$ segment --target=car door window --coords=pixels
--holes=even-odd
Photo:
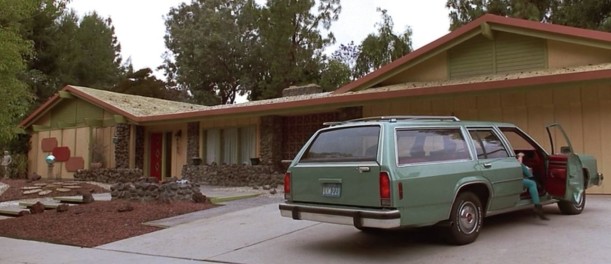
[[[491,129],[471,129],[469,132],[476,150],[478,159],[483,159],[502,158],[509,157],[509,152],[508,154],[507,149],[496,133]]]
[[[397,163],[400,165],[425,162],[450,161],[455,160],[470,159],[470,157],[466,142],[459,128],[427,128],[425,129],[400,129],[396,131],[397,145]]]

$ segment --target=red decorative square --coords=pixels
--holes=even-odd
[[[75,172],[79,170],[84,168],[84,159],[81,157],[70,157],[66,163],[65,162],[65,167],[68,172]]]
[[[51,152],[52,150],[58,146],[58,142],[56,138],[45,138],[41,140],[41,148],[43,152]]]
[[[55,157],[55,161],[59,162],[63,162],[68,161],[68,160],[70,157],[70,149],[67,147],[56,147],[52,150],[52,153]]]

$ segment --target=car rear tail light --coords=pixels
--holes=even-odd
[[[379,186],[380,198],[381,206],[390,206],[391,187],[389,174],[386,172],[380,172],[379,177]]]
[[[290,187],[291,181],[291,174],[290,172],[286,172],[284,176],[284,195],[285,199],[289,199],[291,196],[290,192],[291,190],[291,185]]]

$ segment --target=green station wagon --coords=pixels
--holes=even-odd
[[[517,153],[524,153],[523,163],[531,169],[538,186],[541,204],[556,203],[563,214],[579,214],[584,210],[586,198],[585,189],[593,185],[600,185],[603,178],[597,169],[596,161],[592,156],[575,154],[565,132],[556,124],[547,127],[551,147],[548,151],[518,127],[509,123],[462,121],[452,116],[392,116],[368,118],[339,122],[327,123],[327,127],[316,132],[302,148],[290,165],[284,177],[285,202],[278,205],[282,216],[294,219],[349,225],[365,231],[406,227],[439,226],[451,244],[466,244],[475,241],[480,231],[484,217],[533,207],[530,196],[523,186],[522,166],[516,158]]]

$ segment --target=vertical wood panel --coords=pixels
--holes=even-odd
[[[411,99],[409,105],[410,105],[409,110],[410,108],[409,115],[432,115],[431,104],[431,100],[426,98],[418,98],[414,99]]]
[[[502,121],[502,116],[501,101],[500,97],[498,93],[485,93],[487,94],[478,95],[477,100],[478,120],[495,121]]]
[[[451,97],[438,97],[440,98],[435,98],[431,99],[431,103],[432,111],[433,115],[440,115],[444,116],[448,115],[452,115],[454,111],[454,107],[453,103],[454,99]]]
[[[528,130],[528,110],[526,102],[526,96],[525,92],[521,91],[517,91],[515,92],[501,93],[501,101],[503,116],[503,121],[515,124],[524,130]]]
[[[598,162],[599,170],[603,170],[602,165],[603,150],[601,142],[602,138],[601,117],[602,119],[600,104],[598,96],[599,87],[586,87],[581,89],[582,107],[583,118],[582,122],[583,126],[583,152],[594,156],[598,158]],[[603,187],[594,187],[587,192],[592,193],[599,193],[603,191]]]
[[[472,95],[461,95],[455,97],[454,104],[454,112],[456,116],[462,120],[476,120],[478,111],[476,105],[476,97]]]
[[[526,100],[528,108],[528,128],[527,132],[537,140],[542,146],[548,150],[550,149],[550,145],[545,126],[554,122],[554,109],[552,97],[552,89],[534,89],[528,91]]]
[[[608,86],[599,88],[600,107],[601,119],[600,118],[601,130],[601,138],[600,143],[602,147],[602,153],[601,157],[598,157],[598,164],[599,168],[608,178],[611,173],[611,87]],[[603,186],[601,189],[601,191],[606,193],[611,191],[611,184],[609,180],[603,182]]]

